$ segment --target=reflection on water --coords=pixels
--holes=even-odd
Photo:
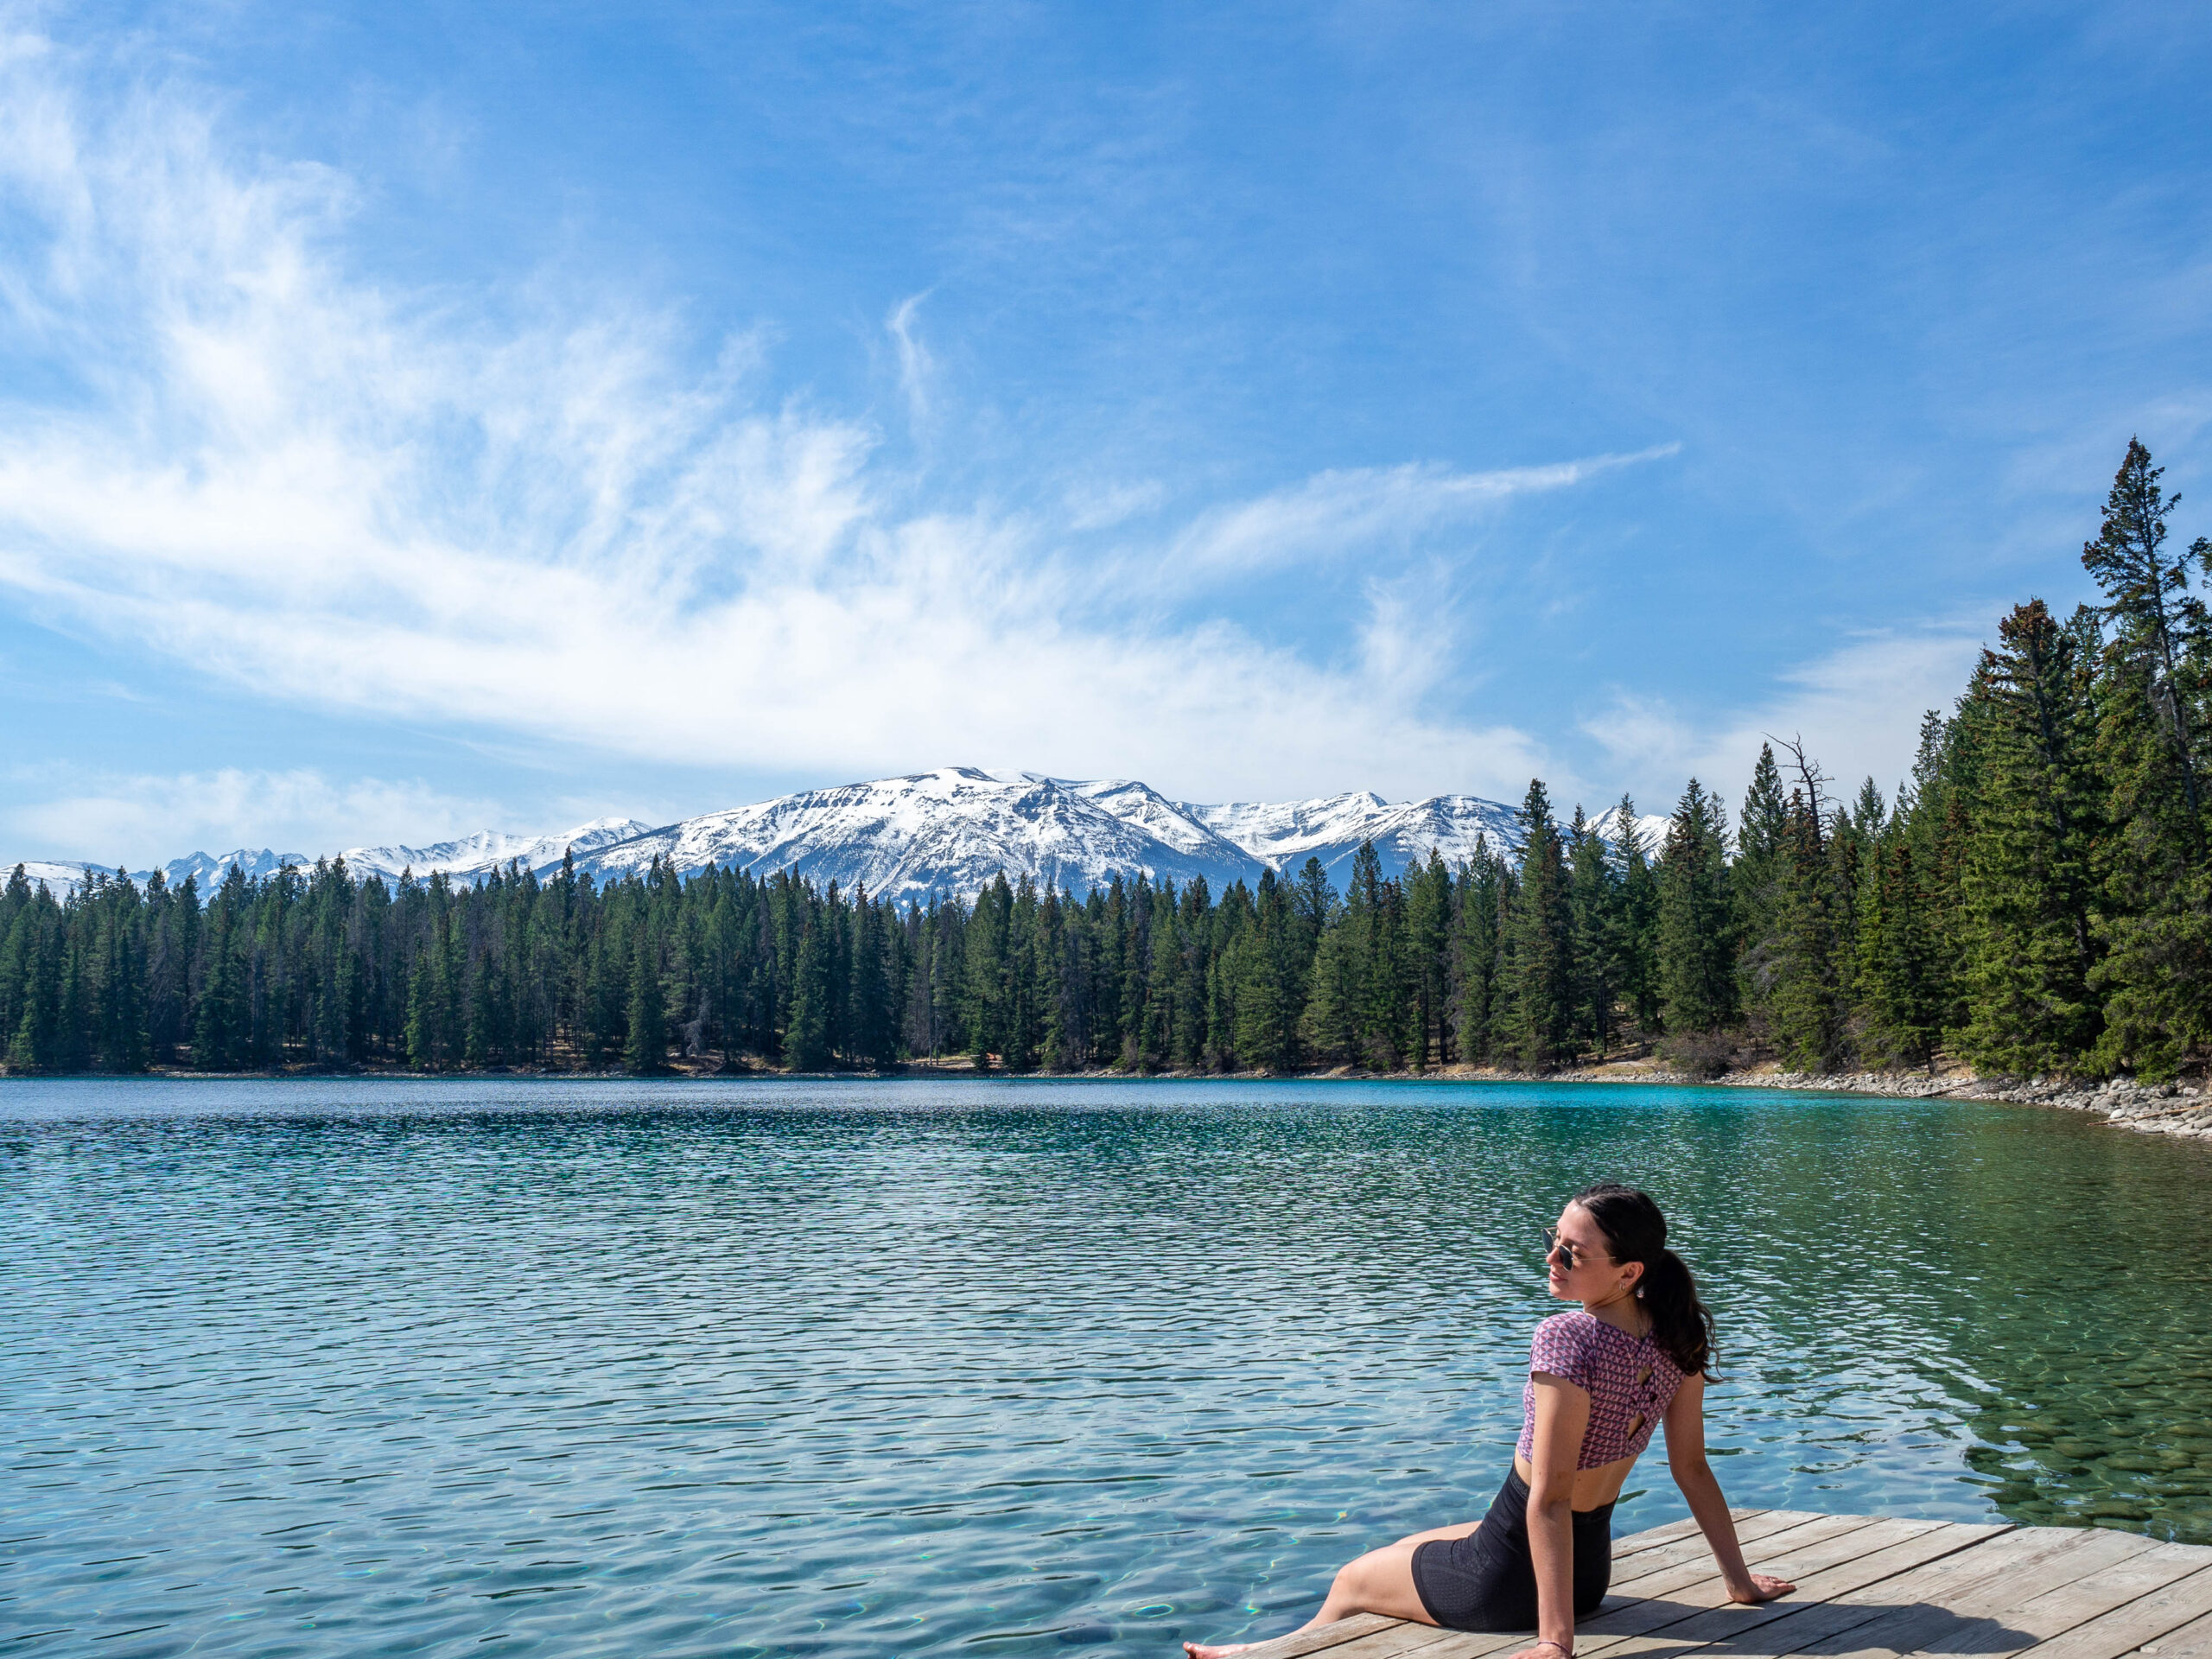
[[[26,1653],[423,1653],[884,1654],[1172,1652],[1179,1637],[1274,1631],[1306,1611],[1344,1558],[1411,1529],[1479,1514],[1509,1457],[1529,1325],[1545,1313],[1537,1230],[1575,1185],[1619,1176],[1659,1192],[1723,1322],[1713,1441],[1736,1502],[1947,1517],[2088,1522],[2212,1542],[2212,1351],[2200,1304],[2212,1271],[2211,1152],[2030,1109],[1665,1089],[1306,1084],[328,1083],[9,1084],[0,1090],[0,1631]],[[1656,1456],[1630,1484],[1624,1530],[1681,1512]]]

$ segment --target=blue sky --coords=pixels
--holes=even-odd
[[[1466,791],[1512,799],[1541,772],[1558,798],[1666,809],[1692,772],[1736,794],[1764,732],[1801,733],[1840,777],[1897,777],[1922,709],[1950,699],[2004,606],[2087,595],[2076,553],[2131,432],[2167,463],[2192,537],[2212,413],[2212,13],[2177,6],[435,6],[80,5],[0,12],[0,854],[130,861],[247,843],[306,851],[493,828],[547,831],[608,812],[661,821],[802,787],[955,763],[1143,779],[1187,799]]]

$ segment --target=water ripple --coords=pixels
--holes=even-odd
[[[359,1083],[9,1084],[0,1093],[0,1630],[27,1653],[285,1655],[511,1652],[793,1655],[1100,1652],[1282,1628],[1360,1548],[1482,1510],[1510,1454],[1529,1327],[1546,1312],[1535,1234],[1567,1191],[1603,1175],[1639,1180],[1667,1201],[1724,1323],[1713,1450],[1738,1502],[2113,1525],[2212,1542],[2212,1345],[2195,1310],[2212,1263],[2207,1151],[2023,1109],[1693,1090],[1319,1084]],[[1652,1525],[1681,1511],[1656,1459],[1632,1481],[1621,1524]]]

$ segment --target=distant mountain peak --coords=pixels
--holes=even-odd
[[[1370,790],[1288,802],[1204,804],[1175,801],[1137,779],[1068,779],[1036,772],[950,766],[901,776],[815,789],[658,826],[630,817],[604,817],[556,834],[526,836],[492,830],[425,844],[353,847],[341,855],[354,876],[480,879],[512,866],[543,875],[557,869],[572,849],[577,869],[605,880],[646,870],[657,856],[682,875],[732,864],[762,876],[779,872],[907,902],[938,893],[972,895],[1001,874],[1083,893],[1119,877],[1185,885],[1202,877],[1216,893],[1270,868],[1290,874],[1313,858],[1341,888],[1360,844],[1372,842],[1386,876],[1436,853],[1453,866],[1484,845],[1512,857],[1522,839],[1514,808],[1469,794],[1391,804]],[[190,875],[205,893],[236,867],[254,878],[311,861],[299,855],[240,849],[216,857],[200,852],[162,867],[172,886]],[[27,872],[55,890],[86,880],[94,866],[48,861]],[[1647,855],[1655,855],[1666,819],[1639,819]],[[1610,840],[1614,812],[1593,821]]]

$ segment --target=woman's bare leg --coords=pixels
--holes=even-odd
[[[1412,1560],[1416,1547],[1425,1541],[1467,1536],[1481,1523],[1470,1522],[1416,1534],[1360,1556],[1339,1571],[1320,1609],[1300,1630],[1331,1623],[1365,1611],[1433,1625],[1413,1582]],[[1255,1643],[1208,1645],[1188,1642],[1184,1644],[1188,1659],[1222,1659]]]

